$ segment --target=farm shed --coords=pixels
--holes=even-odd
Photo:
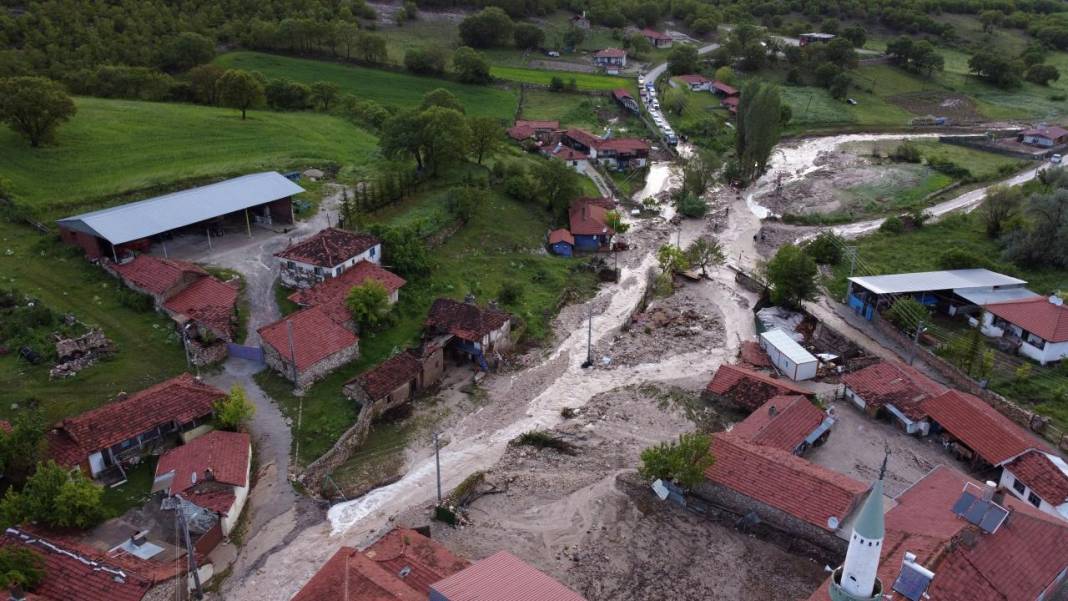
[[[1049,148],[1068,142],[1068,130],[1058,126],[1053,126],[1049,127],[1043,127],[1026,130],[1017,135],[1018,141],[1028,145]]]
[[[251,223],[293,223],[292,196],[304,192],[303,188],[276,172],[264,172],[239,177],[216,183],[61,219],[57,221],[61,237],[65,243],[81,247],[90,258],[110,257],[117,262],[126,245],[144,247],[147,240],[194,226],[197,234],[206,234],[210,245],[213,221],[230,219],[251,235]]]
[[[760,343],[777,369],[785,375],[795,381],[799,381],[814,378],[816,374],[818,363],[817,358],[807,351],[789,335],[779,328],[760,334]]]
[[[1022,294],[1027,281],[984,269],[969,269],[907,273],[849,278],[848,304],[854,312],[869,320],[873,318],[875,312],[887,309],[899,298],[910,297],[927,306],[937,308],[950,315],[955,315],[959,309],[975,305],[969,298],[976,299],[981,292],[987,295]],[[1018,292],[1006,292],[1014,289]]]

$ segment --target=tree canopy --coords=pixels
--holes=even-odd
[[[71,471],[59,466],[52,461],[38,464],[36,471],[27,481],[21,492],[10,488],[0,502],[0,526],[31,522],[41,523],[54,528],[73,528],[84,529],[94,526],[104,518],[104,509],[102,503],[102,488],[85,477],[81,471]]]
[[[248,400],[246,391],[241,385],[234,384],[226,397],[217,401],[214,406],[215,418],[222,430],[239,431],[255,413],[256,409],[255,405]]]
[[[459,25],[459,31],[460,37],[464,44],[473,48],[487,48],[508,45],[512,40],[514,25],[511,18],[502,9],[495,6],[489,6],[481,11],[465,18]]]
[[[698,432],[679,434],[678,440],[661,443],[643,450],[640,456],[639,474],[645,479],[650,481],[658,479],[673,482],[685,488],[694,488],[703,481],[705,472],[715,461],[710,452],[711,439],[709,435]]]
[[[8,124],[10,128],[27,140],[35,148],[54,140],[57,128],[76,114],[76,106],[61,85],[45,78],[24,76],[4,79],[0,80],[0,120]]]
[[[363,284],[351,288],[346,297],[346,305],[352,314],[354,320],[362,331],[370,331],[388,323],[391,306],[389,293],[383,284],[373,279],[367,279]]]
[[[819,290],[817,279],[818,271],[816,262],[795,245],[788,244],[779,248],[776,254],[767,264],[767,274],[771,289],[771,300],[777,304],[797,308],[801,306],[802,302],[816,300]]]
[[[246,111],[263,103],[265,99],[264,86],[257,77],[247,71],[232,69],[225,72],[218,81],[219,99],[224,106],[240,110],[242,120],[246,119]]]
[[[772,151],[779,140],[781,130],[782,104],[779,91],[774,85],[760,81],[751,81],[742,88],[738,109],[735,140],[735,151],[739,164],[741,175],[746,181],[751,181],[764,172]]]

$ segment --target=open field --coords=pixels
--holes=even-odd
[[[35,150],[5,127],[0,132],[0,172],[11,181],[16,200],[43,218],[60,217],[109,196],[167,186],[194,179],[346,162],[367,163],[376,151],[376,138],[342,119],[310,113],[269,113],[252,110],[244,122],[235,110],[199,106],[90,98],[77,98],[78,114],[58,131],[58,144]]]
[[[587,73],[563,72],[528,68],[505,66],[491,66],[491,75],[496,78],[521,83],[548,85],[554,77],[561,79],[565,84],[574,79],[577,89],[587,91],[608,91],[620,88],[624,88],[636,94],[637,90],[637,84],[633,78]]]
[[[469,115],[486,115],[510,120],[514,115],[517,101],[516,92],[495,87],[468,85],[441,79],[416,76],[410,74],[321,61],[242,51],[224,54],[216,58],[216,63],[223,67],[259,71],[269,78],[282,77],[308,84],[318,81],[328,81],[338,84],[344,92],[385,105],[407,108],[417,107],[427,92],[443,87],[455,94]]]

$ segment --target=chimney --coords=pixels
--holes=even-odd
[[[771,406],[770,406],[768,411],[769,415],[769,416],[773,417],[777,415],[778,412],[776,407],[773,405]]]
[[[989,480],[985,482],[982,492],[982,500],[989,501],[993,500],[994,493],[996,490],[997,486],[995,482]]]
[[[26,601],[26,594],[20,585],[16,583],[11,586],[9,600],[12,601]]]
[[[467,304],[475,304],[476,298],[474,294],[469,292],[466,296],[465,294],[464,302]]]

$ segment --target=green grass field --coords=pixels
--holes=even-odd
[[[499,79],[521,83],[549,85],[553,77],[557,77],[566,83],[574,79],[577,89],[585,91],[608,91],[623,87],[635,94],[637,93],[636,81],[632,78],[596,74],[556,71],[507,66],[495,66],[491,66],[491,75]]]
[[[0,129],[0,173],[10,179],[17,201],[44,217],[56,217],[104,198],[130,192],[172,186],[178,182],[210,177],[338,163],[367,163],[373,158],[377,143],[375,137],[339,118],[309,113],[280,113],[252,111],[244,122],[237,111],[200,106],[89,98],[77,98],[78,114],[58,131],[58,144],[34,150],[7,128]]]
[[[242,51],[223,54],[216,58],[216,63],[223,67],[259,71],[269,78],[283,77],[308,84],[318,81],[328,81],[338,84],[344,92],[385,105],[407,108],[418,106],[426,93],[438,88],[444,88],[455,94],[469,115],[487,115],[510,120],[514,115],[518,97],[513,91],[490,86],[466,85],[442,79],[423,77],[398,72],[268,54]]]

